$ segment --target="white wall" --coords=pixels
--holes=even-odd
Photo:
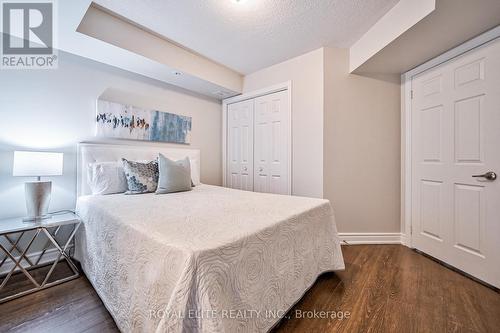
[[[244,93],[264,88],[290,80],[292,84],[292,139],[293,143],[292,160],[292,194],[297,195],[323,198],[323,61],[323,50],[319,49],[314,51],[245,76],[243,87]]]
[[[325,48],[325,87],[324,154],[324,196],[331,201],[335,211],[339,232],[359,233],[400,232],[400,75],[392,75],[371,77],[349,74],[349,51],[344,49]]]
[[[76,188],[76,143],[86,140],[93,140],[95,108],[96,99],[103,93],[106,98],[117,101],[179,114],[192,116],[192,148],[201,148],[201,179],[204,183],[220,185],[222,181],[221,172],[221,102],[196,95],[163,83],[72,55],[60,51],[59,70],[5,70],[0,73],[0,218],[17,216],[25,214],[23,182],[29,179],[12,177],[12,168],[13,150],[20,149],[44,150],[64,152],[64,175],[60,177],[52,177],[53,182],[52,210],[68,208],[74,208]],[[150,145],[159,143],[137,142],[133,144],[143,144]],[[129,141],[119,143],[132,143]]]

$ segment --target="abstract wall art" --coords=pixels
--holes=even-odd
[[[96,127],[96,136],[103,137],[136,140],[156,141],[183,144],[190,144],[191,127],[192,121],[191,117],[183,116],[170,113],[136,107],[131,105],[126,105],[99,99],[97,102]]]

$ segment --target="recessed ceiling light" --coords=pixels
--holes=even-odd
[[[241,4],[247,1],[248,0],[231,0],[232,2],[237,4]]]

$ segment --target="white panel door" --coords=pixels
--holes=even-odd
[[[228,187],[244,190],[253,191],[253,179],[254,171],[253,167],[254,143],[253,137],[254,131],[254,100],[248,100],[228,105],[227,120],[227,175],[226,182]]]
[[[255,144],[254,149],[255,153],[254,158],[254,191],[261,192],[281,194],[289,194],[288,173],[288,157],[290,144],[289,139],[289,128],[288,95],[287,91],[283,91],[255,98]]]
[[[495,41],[414,77],[412,81],[413,98],[412,106],[412,242],[416,248],[496,287],[500,287],[500,181],[487,172],[500,173],[500,41]]]

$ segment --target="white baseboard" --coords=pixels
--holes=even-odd
[[[48,263],[53,262],[57,259],[59,252],[56,248],[49,248],[45,253],[39,263],[39,265]],[[8,258],[0,268],[0,275],[8,274],[14,266],[14,264],[10,258]],[[28,254],[27,256],[32,262],[36,261],[42,251],[32,253]],[[21,265],[25,268],[29,267],[29,264],[23,258]],[[20,269],[16,267],[16,271],[20,271]],[[4,259],[1,256],[0,259]],[[16,258],[20,255],[17,255]]]
[[[407,234],[403,233],[401,233],[401,244],[403,245],[411,248],[410,244],[410,240],[407,236]]]
[[[339,233],[339,238],[349,244],[403,244],[403,235],[400,233]]]

